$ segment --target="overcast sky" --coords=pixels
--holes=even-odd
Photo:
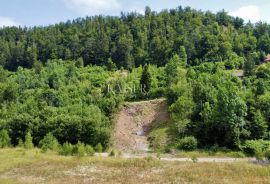
[[[47,25],[69,20],[76,19],[74,18],[89,16],[98,14],[109,15],[120,15],[120,12],[136,11],[143,14],[145,6],[150,6],[152,10],[158,11],[169,8],[175,8],[179,6],[189,6],[196,9],[207,10],[214,12],[224,9],[231,15],[241,17],[247,21],[256,22],[260,20],[270,23],[270,0],[193,0],[139,0],[135,1],[121,0],[0,0],[0,27],[5,26],[19,25],[24,26],[32,26]]]

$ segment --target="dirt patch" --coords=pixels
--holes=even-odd
[[[147,140],[148,133],[149,135],[150,128],[153,124],[158,123],[165,122],[169,120],[169,115],[167,110],[168,108],[166,99],[156,99],[158,100],[143,101],[139,102],[127,103],[123,106],[119,114],[116,119],[115,129],[113,137],[114,142],[114,146],[118,149],[124,151],[149,151],[149,144]]]

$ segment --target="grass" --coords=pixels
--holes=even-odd
[[[0,184],[21,184],[44,183],[46,184],[75,183],[132,183],[186,183],[241,183],[253,184],[254,183],[270,183],[270,165],[261,165],[250,163],[239,162],[233,163],[203,163],[181,162],[165,162],[154,159],[150,157],[141,159],[104,158],[98,157],[68,157],[60,156],[52,152],[44,154],[37,150],[32,150],[26,151],[22,149],[6,149],[0,151]]]
[[[214,152],[207,150],[198,150],[194,151],[181,151],[177,152],[174,156],[176,157],[183,158],[200,157],[221,157],[238,158],[244,158],[245,156],[243,152],[239,151],[240,152],[234,151],[218,151]]]

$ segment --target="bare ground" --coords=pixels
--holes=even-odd
[[[126,103],[122,108],[119,114],[116,119],[114,134],[113,135],[114,145],[116,149],[124,151],[149,151],[149,144],[147,138],[151,126],[156,123],[165,122],[169,120],[169,115],[167,109],[168,109],[166,99],[158,99],[156,100],[144,101],[138,102]]]

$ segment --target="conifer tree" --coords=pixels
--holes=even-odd
[[[31,134],[32,133],[28,131],[25,137],[25,145],[24,145],[26,149],[32,149],[34,146],[32,141],[33,139]]]
[[[142,88],[143,89],[142,92],[148,93],[150,91],[151,87],[151,75],[149,71],[149,65],[146,64],[143,68],[142,77],[141,75],[140,85]]]

